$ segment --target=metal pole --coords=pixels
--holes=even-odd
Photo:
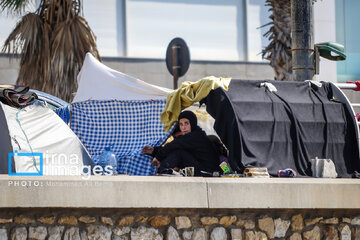
[[[314,46],[312,34],[313,21],[312,10],[312,0],[291,0],[291,25],[292,47],[292,73],[294,81],[299,81],[312,80],[315,72],[314,55]]]
[[[173,47],[172,45],[172,61],[173,81],[174,89],[177,89],[178,77],[178,70],[180,67],[178,65],[178,59],[177,55],[178,53],[178,49],[181,47],[179,46],[174,45]]]

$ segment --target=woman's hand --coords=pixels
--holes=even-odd
[[[160,161],[155,157],[154,157],[151,163],[151,166],[156,166],[158,169],[160,166]]]
[[[146,154],[151,155],[153,153],[154,149],[153,147],[149,146],[144,146],[142,150],[142,154]]]

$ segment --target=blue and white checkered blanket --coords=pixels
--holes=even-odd
[[[132,101],[126,101],[108,100],[104,101],[96,100],[89,101],[72,104],[71,128],[77,135],[89,152],[93,158],[101,154],[106,146],[112,146],[111,150],[115,152],[118,162],[118,173],[122,174],[137,175],[152,175],[156,173],[156,168],[149,165],[153,157],[141,154],[141,149],[146,145],[155,146],[159,146],[164,143],[172,131],[172,129],[167,133],[163,130],[163,125],[160,120],[160,116],[166,103],[166,100]]]

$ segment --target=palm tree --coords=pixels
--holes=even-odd
[[[87,52],[91,52],[95,57],[101,60],[96,46],[96,38],[94,34],[83,17],[79,15],[80,9],[80,0],[41,0],[39,7],[34,13],[29,13],[22,17],[6,40],[3,47],[2,51],[13,55],[17,54],[21,55],[19,77],[18,75],[17,84],[31,86],[29,87],[49,93],[70,102],[73,98],[72,93],[77,90],[77,84],[76,77],[82,67],[83,61]],[[0,6],[2,10],[9,9],[13,11],[21,11],[30,0],[0,0]]]
[[[270,40],[269,45],[262,51],[262,55],[264,59],[270,60],[270,65],[274,68],[275,74],[275,80],[287,81],[291,80],[292,72],[292,64],[291,41],[291,4],[290,0],[266,0],[266,5],[269,6],[272,13],[270,17],[271,22],[264,26],[271,25],[270,30],[263,35]]]

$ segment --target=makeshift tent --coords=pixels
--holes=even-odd
[[[78,138],[64,122],[50,109],[37,99],[24,108],[15,108],[0,102],[0,137],[1,141],[0,148],[0,174],[7,174],[5,173],[14,174],[12,173],[28,175],[32,174],[41,175],[80,175],[88,172],[93,163],[85,149]],[[8,171],[10,162],[12,168]],[[85,165],[90,167],[84,168]]]
[[[160,120],[160,115],[166,103],[166,99],[167,95],[171,90],[152,85],[145,82],[112,69],[101,63],[90,54],[88,53],[85,58],[84,63],[78,78],[79,87],[71,107],[72,113],[70,123],[71,128],[77,135],[94,159],[102,153],[106,147],[110,147],[115,152],[118,162],[118,172],[122,174],[137,175],[151,175],[156,172],[156,168],[150,166],[152,157],[141,154],[142,147],[146,145],[155,146],[161,145],[166,139],[171,131],[166,133]]]
[[[340,90],[330,83],[323,82],[318,86],[310,82],[251,81],[239,80],[232,80],[227,91],[221,88],[211,91],[207,97],[203,99],[208,113],[215,119],[214,128],[223,142],[229,150],[229,159],[231,166],[234,170],[242,171],[246,167],[266,167],[271,175],[276,175],[279,169],[291,168],[297,171],[300,176],[311,176],[310,160],[316,157],[333,159],[339,177],[350,177],[355,171],[360,172],[359,148],[357,139],[358,133],[357,123],[353,112]]]

